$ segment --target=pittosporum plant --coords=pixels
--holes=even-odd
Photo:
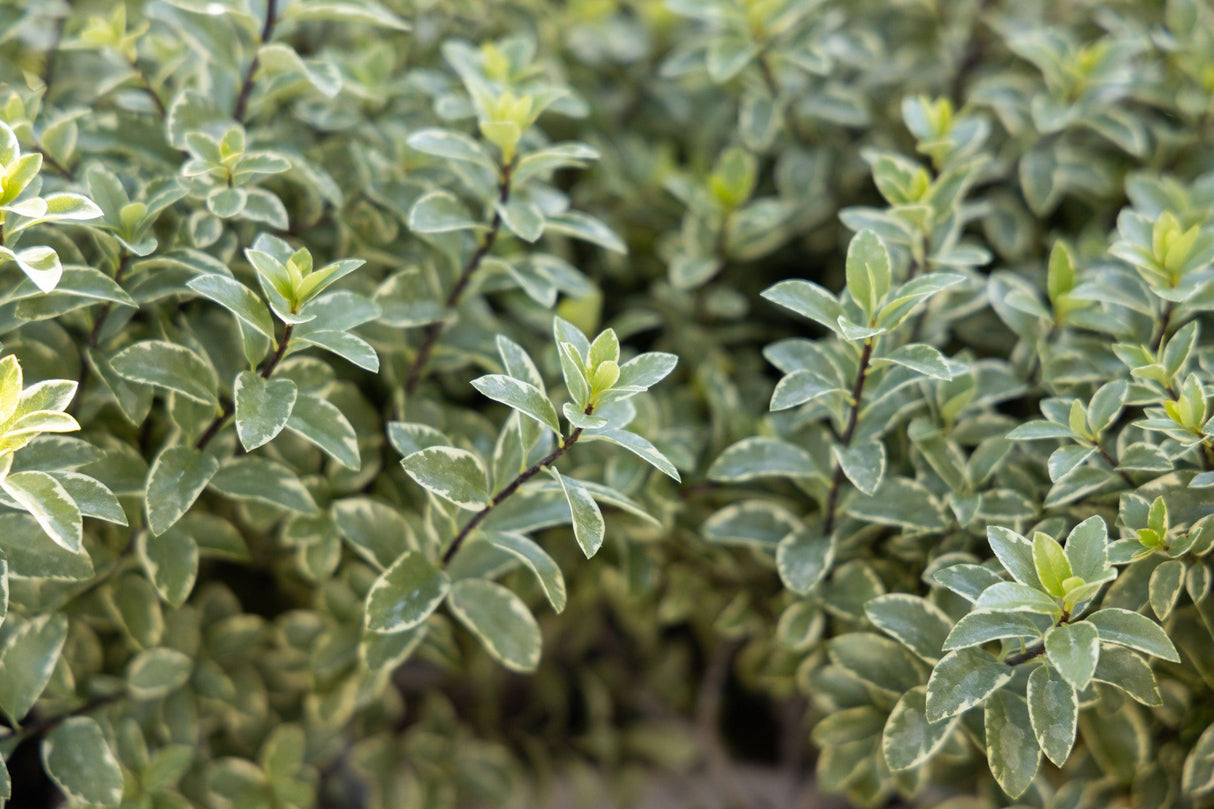
[[[1086,809],[1214,806],[1214,445],[1210,314],[1214,304],[1214,14],[1207,3],[812,0],[581,0],[567,3],[412,0],[20,0],[0,6],[0,766],[0,804],[128,809],[695,806],[815,805],[836,793],[855,807]]]

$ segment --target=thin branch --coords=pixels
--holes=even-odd
[[[1038,657],[1044,654],[1046,650],[1043,642],[1039,642],[1027,648],[1023,651],[1009,656],[1003,661],[1007,666],[1013,667],[1029,661]]]
[[[757,56],[756,61],[764,82],[769,93],[773,99],[778,98],[780,93],[780,89],[779,84],[765,50],[761,50]]]
[[[201,451],[215,438],[235,412],[235,399],[227,404],[219,415],[211,422],[195,444],[195,449]],[[285,355],[291,340],[294,324],[287,324],[284,330],[282,338],[266,362],[260,374],[262,378],[268,380]]]
[[[1009,666],[1015,666],[1036,658],[1040,656],[1046,652],[1044,640],[1027,647],[1019,653],[1013,654],[1004,659],[1004,663]],[[1072,617],[1070,611],[1064,609],[1060,616],[1056,621],[1055,626],[1061,626],[1068,623]]]
[[[443,555],[441,562],[444,567],[448,566],[471,533],[484,521],[495,508],[518,491],[521,486],[545,469],[551,466],[573,446],[582,435],[583,429],[579,427],[573,430],[567,438],[560,440],[557,447],[535,464],[522,472],[491,499],[490,503],[475,514],[458,532]],[[587,415],[592,414],[594,408],[592,404],[584,411]]]
[[[1151,351],[1158,352],[1166,337],[1174,313],[1175,305],[1173,301],[1167,301],[1164,306],[1157,333],[1153,336],[1151,347]]]
[[[259,54],[255,52],[244,74],[233,110],[232,117],[239,123],[243,123],[247,112],[247,106],[253,87],[255,74],[259,66]],[[277,0],[267,0],[266,15],[258,46],[268,42],[272,36],[277,22]]]
[[[76,708],[61,714],[36,721],[24,726],[13,728],[14,733],[7,737],[0,737],[0,740],[7,741],[13,738],[24,741],[39,737],[51,731],[69,719],[88,714],[114,703],[122,699],[120,693],[108,696],[96,698]]]
[[[459,304],[474,274],[495,244],[503,224],[500,214],[496,210],[489,224],[489,230],[481,244],[469,259],[444,303],[445,310],[454,310]],[[436,320],[427,327],[423,340],[408,371],[404,387],[406,395],[412,394],[420,382],[429,359],[446,325],[445,320]],[[512,161],[502,167],[499,188],[499,201],[503,204],[509,201],[511,179],[514,166]]]
[[[1122,479],[1131,489],[1136,489],[1137,487],[1132,478],[1127,471],[1120,469],[1117,460],[1101,445],[1097,443],[1095,446],[1099,455]]]
[[[47,165],[53,170],[68,180],[74,182],[76,178],[74,171],[70,168],[58,160],[44,147],[40,141],[35,140],[34,147],[37,152],[42,155],[43,161]]]
[[[131,67],[139,83],[140,87],[144,92],[152,101],[161,119],[166,119],[168,113],[165,105],[159,94],[156,91],[148,75],[138,63],[136,58],[132,57],[128,61],[129,66]]]
[[[875,338],[869,338],[865,340],[859,363],[857,375],[853,384],[852,395],[852,403],[847,425],[840,439],[840,443],[844,449],[849,447],[856,431],[861,407],[864,387],[875,344]],[[842,464],[836,461],[835,468],[827,501],[824,524],[824,532],[828,535],[833,531],[837,512],[838,499],[845,476]]]

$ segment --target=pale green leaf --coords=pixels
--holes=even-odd
[[[66,720],[48,734],[42,745],[42,758],[47,774],[72,802],[98,806],[115,806],[123,799],[124,777],[122,767],[111,748],[99,723],[90,716],[75,716]]]
[[[488,652],[508,669],[521,672],[533,671],[539,664],[542,640],[539,627],[534,617],[523,602],[512,592],[497,583],[476,579],[468,579],[453,584],[447,602],[452,613],[484,646]]]
[[[1043,665],[1036,667],[1030,675],[1027,688],[1027,700],[1032,728],[1041,749],[1049,760],[1059,767],[1065,762],[1073,746],[1077,730],[1078,712],[1078,701],[1075,689],[1051,666]]]
[[[446,596],[450,588],[450,579],[446,572],[436,567],[419,551],[408,550],[375,581],[367,595],[366,626],[375,632],[396,632],[417,626],[432,614]]]
[[[489,503],[487,474],[480,458],[468,451],[451,447],[434,446],[414,453],[401,460],[404,469],[417,483],[436,495],[465,509],[480,509]]]

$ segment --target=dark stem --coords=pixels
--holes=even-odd
[[[764,82],[770,94],[774,98],[778,98],[780,91],[779,85],[765,51],[760,51],[757,57],[757,63]]]
[[[1004,659],[1005,664],[1009,666],[1015,666],[1036,658],[1040,656],[1046,652],[1044,640],[1027,647],[1023,650]],[[1055,623],[1055,626],[1060,626],[1069,622],[1072,616],[1069,610],[1065,608]]]
[[[488,504],[475,514],[458,532],[442,557],[441,563],[443,567],[448,566],[472,532],[483,522],[496,507],[518,491],[521,486],[554,463],[572,447],[582,435],[583,429],[579,427],[573,430],[568,437],[562,441],[549,454],[532,466],[522,472],[495,495]],[[593,411],[593,406],[589,406],[584,412],[590,415]]]
[[[1046,650],[1043,642],[1039,642],[1025,649],[1024,651],[1011,655],[1004,660],[1005,664],[1011,667],[1019,665],[1042,655]]]
[[[116,694],[104,697],[96,698],[76,708],[61,714],[36,721],[19,728],[14,728],[14,733],[9,738],[15,737],[24,741],[39,737],[51,731],[69,719],[88,714],[121,700],[121,695]]]
[[[1122,479],[1131,489],[1135,489],[1136,485],[1127,471],[1118,468],[1118,462],[1104,447],[1097,443],[1095,446],[1100,456]]]
[[[840,443],[844,449],[849,447],[856,431],[866,378],[874,347],[874,338],[870,338],[865,341],[859,363],[857,375],[852,388],[852,405],[846,427],[840,438]],[[836,462],[826,507],[826,514],[824,524],[824,531],[828,536],[833,530],[837,511],[838,499],[845,477],[842,464]]]
[[[259,55],[255,52],[245,72],[233,110],[232,117],[239,123],[243,123],[247,110],[248,101],[253,88],[254,76],[259,66]],[[277,20],[277,0],[267,0],[266,15],[258,46],[269,41],[273,33]]]
[[[445,309],[452,310],[458,306],[474,274],[493,247],[501,230],[502,222],[500,214],[496,210],[489,224],[489,229],[483,241],[465,265],[459,277],[444,302]],[[412,394],[420,382],[427,363],[446,325],[445,320],[438,320],[431,323],[427,328],[420,346],[409,369],[404,386],[405,394]],[[514,164],[511,162],[502,167],[502,177],[499,187],[499,201],[504,204],[509,200],[511,176]]]
[[[1157,352],[1165,340],[1174,312],[1175,304],[1171,301],[1167,301],[1164,306],[1157,334],[1152,338],[1151,350]]]
[[[230,418],[234,415],[235,403],[234,399],[227,404],[219,415],[211,422],[195,444],[195,449],[201,451],[215,438]],[[260,374],[262,378],[268,380],[285,355],[290,343],[293,330],[293,324],[287,324],[284,330],[282,338],[266,362]]]
[[[140,66],[135,58],[131,58],[128,62],[139,82],[141,88],[152,101],[161,119],[167,119],[167,110],[164,103],[154,88],[148,76]]]
[[[35,141],[35,150],[42,155],[44,161],[48,166],[68,180],[74,182],[76,178],[74,171],[59,161],[43,147],[40,142]]]

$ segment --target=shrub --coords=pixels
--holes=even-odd
[[[1214,806],[1213,430],[1207,400],[1214,355],[1201,331],[1214,304],[1214,12],[1205,3],[761,0],[582,0],[570,3],[407,0],[102,0],[4,5],[0,59],[0,541],[0,798],[21,806],[238,807],[534,806],[552,789],[628,804],[675,776],[687,801],[752,803],[740,761],[797,790],[815,761],[814,787],[854,806]]]

